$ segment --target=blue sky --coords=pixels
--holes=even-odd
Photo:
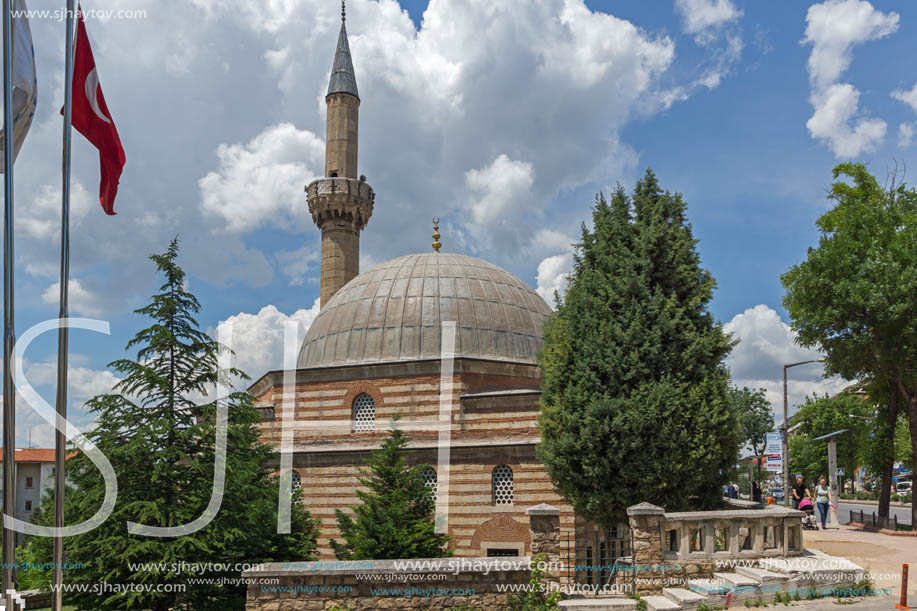
[[[421,2],[350,0],[347,24],[362,101],[360,167],[377,191],[376,208],[362,239],[362,269],[398,255],[429,249],[432,216],[442,217],[444,250],[479,256],[505,267],[549,296],[569,268],[569,249],[597,191],[633,183],[650,166],[666,188],[684,193],[703,261],[720,283],[711,310],[742,341],[730,362],[737,383],[765,387],[778,407],[780,364],[815,356],[792,344],[778,277],[818,240],[813,221],[826,209],[832,167],[843,160],[864,161],[882,180],[890,166],[912,164],[916,144],[899,135],[900,126],[917,124],[917,68],[907,61],[917,50],[917,7],[907,3],[845,1],[764,3],[717,0],[639,2],[478,0]],[[316,314],[319,236],[308,215],[303,186],[322,172],[324,127],[323,100],[339,22],[339,5],[325,0],[304,0],[263,7],[244,1],[111,1],[83,8],[146,10],[145,18],[98,18],[87,22],[103,89],[128,156],[114,219],[105,217],[94,200],[99,168],[93,148],[74,136],[73,314],[111,321],[111,337],[73,332],[72,408],[80,425],[90,422],[78,405],[114,381],[104,368],[145,321],[132,314],[157,286],[147,254],[164,250],[170,237],[180,234],[190,287],[205,305],[199,320],[206,329],[233,319],[240,363],[254,378],[279,365],[283,322],[293,317],[306,327]],[[39,111],[17,164],[17,331],[56,316],[56,267],[62,50],[60,22],[32,19],[39,83]],[[27,356],[39,389],[51,399],[55,342],[51,334],[35,342]],[[791,401],[840,388],[815,367],[794,373]],[[21,405],[17,429],[24,444],[31,426],[37,445],[51,444],[51,429]]]

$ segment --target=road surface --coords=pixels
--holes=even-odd
[[[861,510],[869,516],[874,512],[878,513],[878,505],[864,504],[857,504],[854,502],[842,500],[838,506],[840,522],[846,525],[850,520],[850,510],[859,511]],[[911,520],[911,507],[901,507],[891,506],[889,516],[897,516],[899,523],[909,524]]]

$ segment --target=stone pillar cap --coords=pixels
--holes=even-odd
[[[627,508],[626,512],[628,516],[655,515],[662,515],[665,511],[664,509],[647,502],[643,502]]]
[[[526,514],[530,516],[559,516],[560,510],[556,507],[543,503],[526,509]]]

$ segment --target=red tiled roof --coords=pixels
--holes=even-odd
[[[15,458],[16,462],[28,462],[51,463],[55,462],[55,450],[42,448],[17,448],[15,452]],[[2,447],[0,447],[0,463],[3,460]]]

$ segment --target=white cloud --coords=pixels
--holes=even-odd
[[[43,185],[28,206],[17,207],[15,219],[17,235],[52,242],[58,242],[60,238],[62,193],[59,185]],[[97,201],[88,193],[81,183],[75,182],[71,184],[70,205],[70,220],[71,226],[79,226],[93,204],[98,205]]]
[[[892,92],[891,95],[893,98],[903,102],[910,106],[917,113],[917,84],[910,90],[905,90],[899,89]]]
[[[80,406],[94,396],[109,392],[120,379],[108,370],[95,370],[87,367],[71,365],[68,369],[68,399],[71,404]],[[24,372],[30,384],[34,386],[52,386],[56,384],[57,376],[57,363],[49,361],[27,364]],[[48,402],[53,404],[53,400]]]
[[[572,253],[564,253],[542,259],[537,268],[536,291],[547,303],[553,307],[555,290],[562,297],[567,289],[568,277],[572,269]]]
[[[297,351],[309,327],[319,312],[319,299],[316,299],[312,307],[308,309],[300,309],[290,315],[283,314],[273,305],[267,305],[256,314],[241,312],[228,318],[219,325],[216,331],[211,330],[211,334],[216,337],[220,327],[231,322],[233,326],[231,348],[234,352],[233,366],[247,373],[254,381],[267,372],[283,368],[284,327],[287,321],[295,321],[299,323],[300,334],[296,339]]]
[[[673,102],[683,100],[700,87],[711,90],[719,86],[724,78],[730,74],[734,65],[739,61],[744,45],[741,28],[738,23],[742,13],[731,0],[675,0],[675,9],[682,19],[684,31],[693,36],[696,44],[711,51],[710,56],[699,64],[698,69],[699,74],[688,87],[677,86],[664,93],[661,97],[662,102],[667,109]]]
[[[545,228],[572,235],[588,212],[588,200],[576,208],[550,205],[557,196],[587,185],[631,180],[639,155],[618,134],[638,114],[644,118],[694,94],[696,78],[671,74],[676,44],[664,34],[587,7],[583,0],[433,2],[427,6],[419,30],[396,0],[354,0],[348,3],[348,29],[360,93],[360,168],[378,193],[373,217],[361,240],[361,256],[373,261],[429,249],[429,218],[438,215],[450,230],[446,244],[533,276],[536,263],[562,249],[533,253],[534,235]],[[107,314],[132,308],[149,292],[153,271],[147,255],[162,251],[172,236],[181,235],[185,270],[205,284],[247,288],[268,285],[278,273],[293,284],[309,282],[312,262],[296,254],[296,249],[318,249],[318,235],[309,216],[303,186],[323,169],[324,97],[339,25],[339,6],[322,0],[285,0],[255,5],[246,0],[112,0],[111,9],[147,10],[147,19],[92,20],[88,25],[107,102],[117,122],[127,156],[114,217],[104,217],[96,200],[99,155],[82,137],[74,136],[72,277],[99,300],[87,306]],[[59,106],[41,105],[17,164],[17,259],[26,269],[24,278],[46,287],[58,274],[57,249],[47,247],[58,231],[59,219],[59,176]],[[504,154],[518,190],[503,212],[532,211],[512,228],[482,228],[473,217],[488,218],[480,191],[471,199],[465,180],[469,170],[487,171]],[[49,19],[32,22],[39,73],[39,100],[59,100],[62,96],[58,24]],[[278,229],[302,234],[299,242],[267,234]],[[720,73],[704,73],[706,86],[714,86]]]
[[[764,388],[769,399],[782,420],[782,385],[783,365],[822,358],[818,352],[795,344],[796,335],[787,323],[783,322],[776,311],[762,304],[746,310],[724,325],[724,330],[740,341],[727,360],[734,384],[754,388]],[[836,377],[824,379],[824,366],[819,363],[813,363],[788,369],[788,393],[790,412],[810,394],[833,394],[844,388],[848,383]]]
[[[803,42],[813,45],[808,64],[811,87],[810,101],[816,111],[806,124],[813,138],[826,142],[838,158],[850,158],[873,150],[885,138],[886,122],[880,119],[858,116],[859,91],[849,83],[837,83],[853,60],[852,50],[854,46],[889,35],[898,29],[899,16],[896,12],[882,13],[865,0],[828,0],[809,7],[806,18],[807,26]]]
[[[899,125],[898,138],[898,147],[902,149],[910,147],[913,142],[915,131],[917,131],[917,125],[913,123],[904,122]]]
[[[105,300],[94,290],[84,285],[83,281],[74,278],[69,280],[68,293],[68,304],[71,315],[77,314],[89,317],[100,317],[105,310]],[[61,282],[57,281],[45,289],[42,293],[42,302],[57,306],[60,302],[60,292]]]
[[[311,219],[304,211],[303,201],[304,197],[303,188],[309,177],[323,174],[320,169],[324,155],[324,142],[311,132],[298,129],[289,122],[267,128],[246,144],[220,145],[217,149],[219,171],[209,173],[200,180],[201,206],[205,213],[222,219],[230,232],[250,231],[268,223],[281,228],[305,229],[311,225]]]
[[[826,88],[838,80],[852,63],[852,48],[857,45],[889,35],[898,29],[899,15],[893,12],[886,14],[875,9],[872,4],[865,0],[828,0],[820,4],[815,4],[809,7],[806,19],[807,25],[804,42],[814,45],[808,61],[808,70],[817,88]]]
[[[675,5],[676,9],[682,16],[685,31],[690,34],[701,35],[726,24],[738,20],[743,13],[735,7],[731,0],[676,0]]]
[[[849,83],[833,84],[826,90],[813,92],[810,98],[815,109],[813,116],[805,124],[813,137],[828,142],[836,156],[840,158],[849,158],[873,151],[884,138],[887,127],[886,121],[880,119],[863,117],[851,124],[851,120],[857,114],[860,92]]]
[[[480,169],[469,170],[465,176],[465,185],[470,192],[469,205],[472,221],[479,225],[485,225],[517,216],[527,204],[531,206],[532,196],[531,189],[534,182],[534,171],[531,163],[513,160],[501,153],[490,165]]]
[[[307,278],[307,274],[312,270],[316,270],[316,263],[320,262],[321,256],[320,247],[316,248],[308,246],[305,246],[297,250],[286,252],[279,252],[275,255],[277,260],[281,266],[281,272],[290,279],[289,286],[301,286]],[[361,269],[369,269],[363,265],[361,259]],[[312,279],[319,280],[316,275]]]
[[[74,364],[81,360],[80,355],[73,355],[68,372],[68,420],[84,433],[92,428],[92,415],[84,409],[84,404],[94,396],[110,392],[120,379],[109,370],[98,370]],[[35,447],[55,447],[55,429],[17,392],[16,408],[17,444],[27,448],[29,442]],[[55,391],[57,376],[57,366],[56,361],[31,362],[27,360],[23,364],[26,379],[52,408],[55,406]]]

